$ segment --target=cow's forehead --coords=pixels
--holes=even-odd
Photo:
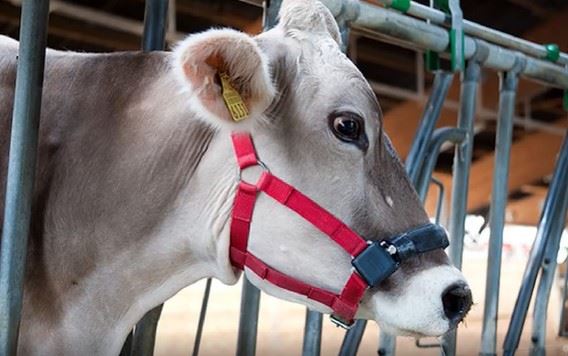
[[[379,117],[380,108],[375,95],[367,81],[351,60],[342,52],[336,42],[328,36],[315,36],[309,40],[298,41],[299,49],[296,60],[291,62],[297,67],[298,79],[304,86],[323,89],[319,92],[327,92],[335,100],[358,106],[363,110],[368,110],[371,117]]]

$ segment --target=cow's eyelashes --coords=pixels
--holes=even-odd
[[[360,149],[366,150],[368,143],[365,133],[364,126],[364,120],[357,114],[345,112],[330,114],[329,121],[329,126],[334,135],[341,141],[357,145]]]

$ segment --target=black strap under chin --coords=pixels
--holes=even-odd
[[[352,264],[359,274],[363,277],[370,287],[378,286],[382,282],[398,269],[401,262],[409,258],[437,249],[444,249],[449,246],[449,242],[445,229],[439,225],[431,224],[427,224],[399,235],[389,240],[377,241],[373,242],[362,252],[352,260]]]

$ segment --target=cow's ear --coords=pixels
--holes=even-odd
[[[329,35],[339,45],[341,45],[341,36],[337,23],[329,9],[319,1],[315,0],[284,0],[279,11],[279,26],[283,27],[286,33],[295,30],[311,33],[321,33]]]
[[[228,29],[215,29],[190,36],[179,44],[174,51],[176,71],[193,100],[193,105],[200,115],[217,125],[232,127],[242,127],[240,123],[251,122],[265,111],[272,101],[275,95],[275,89],[272,83],[267,59],[253,38],[241,32]]]

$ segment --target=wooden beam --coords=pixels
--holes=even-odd
[[[92,25],[86,26],[81,22],[76,20],[70,19],[55,14],[51,16],[48,31],[49,34],[80,43],[89,44],[107,50],[135,50],[140,48],[140,37],[131,34],[110,30]],[[17,7],[4,2],[0,2],[0,21],[19,27],[19,17],[20,9]]]
[[[261,17],[262,10],[254,6],[243,3],[239,1],[229,1],[231,2],[216,0],[193,0],[191,1],[178,1],[176,4],[176,10],[181,14],[187,14],[193,17],[203,19],[211,23],[216,26],[227,26],[242,30],[244,31]]]

